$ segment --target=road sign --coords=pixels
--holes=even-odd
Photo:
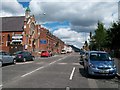
[[[41,45],[42,44],[46,44],[48,42],[45,40],[40,40]]]

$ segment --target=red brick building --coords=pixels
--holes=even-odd
[[[31,17],[30,13],[30,9],[28,8],[27,7],[25,14],[25,16],[9,17],[2,17],[2,30],[0,37],[0,48],[5,51],[13,53],[14,52],[20,50],[26,50],[34,53],[38,53],[40,51],[45,50],[49,50],[54,52],[55,53],[60,53],[61,51],[64,47],[64,42],[59,39],[59,38],[55,36],[46,29],[40,25],[36,24],[35,18],[33,14]]]
[[[14,51],[21,49],[22,49],[22,47],[20,43],[22,43],[22,32],[23,32],[24,18],[26,17],[22,16],[18,16],[20,17],[1,17],[2,19],[2,31],[0,33],[0,49],[1,49],[8,52],[11,51],[12,53],[14,49]]]

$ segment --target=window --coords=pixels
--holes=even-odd
[[[7,40],[10,41],[10,34],[7,35]]]
[[[32,35],[34,33],[35,27],[34,23],[31,23],[30,28],[30,35]]]

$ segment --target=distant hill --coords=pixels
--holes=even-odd
[[[74,45],[68,45],[73,48],[72,49],[76,52],[80,52],[80,49],[74,46]]]

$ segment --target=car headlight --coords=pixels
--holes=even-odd
[[[91,64],[90,63],[89,67],[94,68],[96,68],[95,65]]]

